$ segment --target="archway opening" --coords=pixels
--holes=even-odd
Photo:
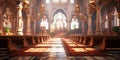
[[[67,27],[67,23],[65,14],[61,12],[57,12],[53,17],[52,28],[52,32],[61,32],[65,31]]]

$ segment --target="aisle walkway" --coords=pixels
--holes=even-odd
[[[86,50],[85,51],[82,49],[85,49],[84,46],[86,45],[78,44],[69,39],[61,38],[51,38],[51,39],[46,41],[46,42],[41,43],[34,46],[32,46],[27,49],[23,49],[21,54],[21,52],[18,53],[22,56],[17,56],[13,58],[9,59],[12,60],[117,60],[117,58],[112,56],[105,56],[105,55],[103,56],[99,55],[101,56],[97,55],[96,57],[93,53],[94,56],[81,55],[80,51],[81,52],[85,52],[88,51],[86,47]],[[73,51],[74,49],[76,52],[72,52],[74,51],[71,52],[76,53],[73,55],[69,55],[68,52],[69,52],[72,50],[68,50],[72,48],[72,47],[74,47]],[[90,48],[91,51],[91,49],[93,50],[95,49]],[[76,54],[78,54],[79,55],[74,55]],[[73,44],[68,44],[71,43]],[[83,46],[83,47],[79,47],[82,46]],[[65,45],[66,44],[68,45]],[[27,56],[24,56],[25,55]]]

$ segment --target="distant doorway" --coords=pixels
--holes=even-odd
[[[66,16],[61,12],[59,12],[55,14],[53,18],[54,19],[52,24],[52,28],[53,32],[56,31],[58,32],[65,31],[67,27]]]

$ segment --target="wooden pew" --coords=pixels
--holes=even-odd
[[[102,51],[112,51],[110,50],[115,51],[117,51],[115,50],[120,51],[120,36],[115,35],[117,36],[113,35],[109,36],[111,35],[85,35],[87,36],[79,35],[80,36],[74,35],[70,35],[70,37],[73,41],[77,42],[77,41],[82,44],[88,45],[92,47],[96,47],[97,45],[97,49],[98,48]]]
[[[39,37],[40,36],[35,35],[36,36],[33,36],[34,39],[37,44],[42,42],[40,40]]]
[[[29,35],[24,35],[26,36],[23,36],[25,40],[26,42],[27,40],[27,44],[32,45],[36,44],[36,43],[33,36]]]
[[[43,40],[43,37],[42,36],[38,36],[39,43],[40,41],[42,44]]]
[[[103,36],[106,38],[104,38],[100,47],[100,50],[105,51],[120,51],[120,36]]]
[[[82,44],[88,45],[92,46],[90,45],[92,37],[93,36],[84,36],[84,38],[82,42]]]
[[[82,44],[84,39],[84,36],[80,35],[79,34],[79,38],[78,43]]]
[[[10,36],[0,36],[0,51],[8,51],[9,52],[17,50],[17,49],[14,44],[13,45],[11,38],[10,40]]]
[[[104,41],[104,36],[100,35],[95,35],[91,36],[91,37],[89,45],[93,47],[99,47],[102,43],[103,39]]]
[[[23,48],[28,46],[28,42],[26,41],[25,36],[9,36],[9,40],[10,38],[12,42],[17,48]]]

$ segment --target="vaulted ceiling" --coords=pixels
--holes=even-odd
[[[117,7],[118,12],[120,13],[120,7],[119,9],[120,5],[120,0],[99,0],[101,4],[102,2],[103,6],[102,11],[107,11],[108,13],[112,11],[114,7]],[[4,13],[6,7],[10,7],[12,12],[15,13],[16,13],[16,8],[18,3],[19,5],[19,0],[0,0],[0,8],[2,8],[2,12]],[[44,1],[46,0],[29,0],[33,2],[33,7],[34,5],[33,10],[33,12],[38,10],[40,4]],[[84,1],[87,1],[85,0],[76,0],[78,4],[82,7],[86,6],[84,5]],[[85,10],[85,8],[82,9]],[[35,6],[36,6],[36,7],[35,8]]]

